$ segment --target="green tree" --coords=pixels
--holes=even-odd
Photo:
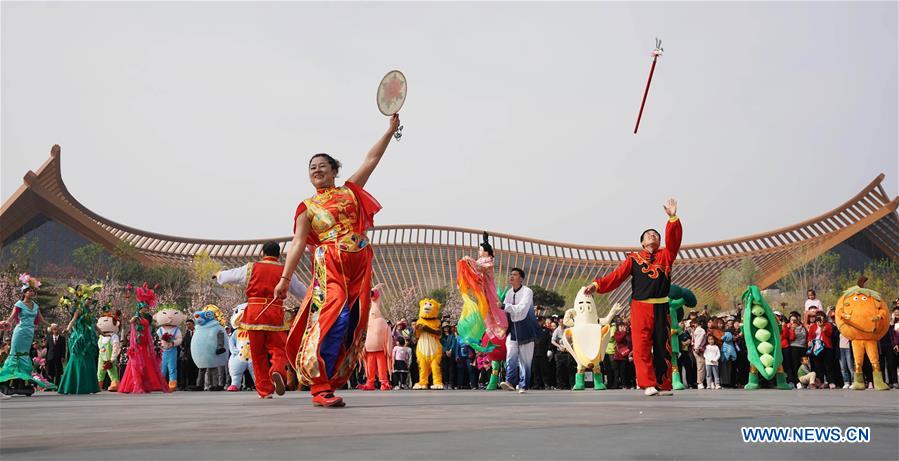
[[[131,282],[135,283],[139,281],[147,279],[147,268],[137,261],[137,250],[131,245],[124,241],[120,241],[109,259],[109,275],[111,279],[125,283]]]
[[[557,291],[564,299],[564,306],[573,306],[575,298],[581,288],[591,283],[593,279],[586,276],[581,276],[579,277],[575,277],[568,280],[561,285]]]
[[[554,313],[561,314],[564,310],[565,304],[565,298],[560,294],[554,291],[545,289],[538,285],[534,285],[530,286],[533,292],[533,301],[535,306],[546,309]]]
[[[101,244],[93,243],[72,250],[72,257],[74,261],[92,282],[103,278],[105,271],[107,258],[105,249]]]
[[[838,283],[839,275],[839,264],[840,258],[837,253],[830,251],[810,259],[809,249],[804,249],[796,252],[790,265],[790,272],[781,281],[781,285],[784,289],[786,301],[792,305],[803,305],[808,289],[814,289],[818,297],[825,306],[833,305],[838,297],[840,290]]]
[[[23,272],[29,272],[32,266],[34,255],[37,249],[38,241],[38,236],[30,237],[25,236],[18,239],[9,246],[9,250],[11,259],[8,267],[8,271],[15,274]]]
[[[838,294],[842,294],[842,291],[857,284],[858,278],[862,275],[866,276],[868,280],[864,287],[880,292],[890,309],[892,301],[899,297],[899,265],[889,259],[881,259],[868,262],[862,272],[856,271],[847,271],[839,277],[835,283]]]
[[[746,257],[741,260],[740,265],[736,268],[729,268],[722,271],[719,280],[720,291],[733,304],[730,306],[735,308],[740,297],[747,287],[754,282],[759,271],[758,267],[750,257]]]
[[[191,291],[195,295],[191,302],[196,305],[204,305],[216,302],[218,297],[214,295],[213,289],[217,284],[213,279],[216,273],[222,269],[222,265],[217,261],[210,257],[208,252],[204,250],[200,252],[194,257],[191,269],[192,281]]]

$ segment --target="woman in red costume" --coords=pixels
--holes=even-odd
[[[275,297],[285,297],[291,277],[307,245],[312,253],[313,265],[313,280],[291,328],[286,345],[287,356],[292,362],[302,383],[310,386],[314,406],[336,407],[345,406],[343,399],[334,395],[334,390],[344,386],[361,355],[369,314],[373,254],[365,233],[373,226],[373,217],[381,208],[380,204],[363,189],[373,171],[377,166],[399,125],[399,115],[393,115],[386,131],[368,153],[361,167],[340,188],[334,184],[341,164],[328,154],[315,154],[309,162],[309,178],[317,194],[299,204],[295,216],[293,237],[280,282],[275,290]]]
[[[157,300],[154,291],[145,285],[135,289],[138,311],[131,320],[130,345],[127,351],[128,360],[124,374],[119,385],[118,392],[135,394],[157,392],[155,391],[169,392],[168,384],[161,372],[161,360],[154,347],[154,340],[152,328],[152,317],[149,313],[149,309],[156,306]]]

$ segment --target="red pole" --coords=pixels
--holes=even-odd
[[[658,56],[654,56],[649,76],[641,105],[634,131],[634,134],[636,134],[638,130],[643,111],[647,97],[656,62]]]

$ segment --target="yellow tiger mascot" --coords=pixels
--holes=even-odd
[[[413,389],[428,389],[429,375],[433,374],[433,384],[429,389],[444,389],[441,370],[441,362],[443,354],[442,346],[439,340],[440,336],[440,322],[439,318],[441,305],[437,300],[425,298],[420,301],[419,318],[414,325],[414,333],[418,339],[416,348],[419,371],[419,382],[413,386]]]

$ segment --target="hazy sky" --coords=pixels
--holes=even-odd
[[[306,173],[309,155],[325,150],[343,161],[347,178],[388,124],[375,105],[376,84],[388,70],[401,69],[409,80],[409,96],[401,113],[405,136],[391,147],[367,187],[385,206],[375,223],[456,225],[582,244],[633,245],[644,227],[664,225],[663,200],[678,197],[688,244],[737,237],[796,223],[838,206],[883,171],[889,195],[897,195],[897,3],[513,3],[491,4],[437,3],[167,3],[21,4],[2,2],[2,199],[14,193],[27,169],[37,169],[55,142],[63,146],[63,175],[71,192],[86,206],[110,219],[149,231],[199,238],[260,238],[290,235],[295,204],[313,192]],[[632,134],[657,35],[666,50],[657,67],[639,134]]]

